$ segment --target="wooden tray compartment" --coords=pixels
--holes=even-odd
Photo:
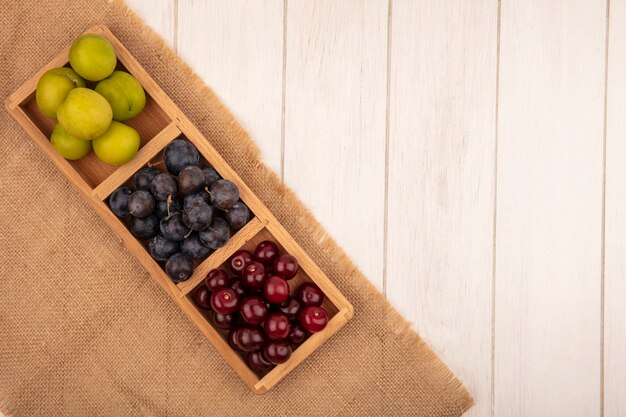
[[[129,122],[140,133],[142,140],[141,148],[133,159],[120,167],[108,166],[97,159],[93,153],[78,161],[67,161],[54,150],[48,139],[55,122],[39,113],[34,97],[37,83],[42,74],[53,68],[68,65],[69,45],[6,100],[5,107],[52,162],[56,165],[96,212],[122,240],[127,248],[135,255],[153,278],[202,332],[234,370],[255,393],[263,393],[272,387],[344,325],[353,316],[353,307],[268,210],[217,152],[209,142],[170,99],[117,38],[104,25],[98,25],[84,32],[101,34],[112,43],[118,58],[118,68],[130,72],[143,86],[147,95],[147,104],[141,115]],[[238,186],[241,198],[254,214],[254,218],[240,230],[236,232],[225,246],[215,251],[199,264],[189,280],[176,284],[169,279],[160,264],[151,258],[143,242],[136,239],[129,231],[126,224],[111,212],[106,201],[111,192],[129,181],[133,174],[151,161],[157,163],[165,146],[182,134],[194,144],[204,159],[218,171],[223,178],[231,180]],[[230,255],[240,248],[253,248],[259,242],[270,237],[285,251],[298,259],[302,272],[289,283],[294,288],[303,280],[313,280],[324,292],[327,299],[324,304],[332,318],[325,330],[312,336],[295,351],[288,362],[276,367],[261,379],[249,369],[238,353],[231,349],[222,335],[193,304],[190,294],[203,280],[209,270],[224,264]]]
[[[149,142],[171,122],[171,118],[165,113],[148,92],[146,95],[146,108],[135,118],[124,122],[137,130],[141,138],[141,147]],[[68,161],[76,171],[90,187],[95,188],[111,174],[115,171],[116,167],[107,164],[99,160],[92,151],[87,156],[75,161]],[[26,99],[19,104],[20,108],[33,123],[36,128],[47,138],[49,138],[56,122],[42,114],[37,106],[34,91]],[[117,69],[133,73],[128,69],[118,60]],[[89,87],[93,87],[96,83],[88,83]],[[64,66],[69,67],[69,61]]]
[[[278,245],[281,254],[288,253],[296,257],[300,265],[300,269],[295,277],[289,281],[290,293],[294,294],[301,283],[308,282],[314,282],[325,292],[325,299],[322,305],[329,314],[329,322],[327,328],[323,332],[311,335],[304,343],[296,348],[288,362],[275,367],[268,373],[261,377],[247,367],[245,360],[245,356],[235,352],[239,359],[236,366],[245,368],[246,377],[253,381],[255,391],[262,392],[270,388],[316,349],[334,333],[333,329],[339,329],[351,318],[353,313],[351,305],[345,303],[343,297],[336,297],[336,288],[327,285],[327,281],[317,279],[319,276],[317,268],[300,247],[291,243],[281,231],[272,232],[270,226],[264,228],[239,248],[253,252],[257,244],[265,240],[273,241]],[[216,327],[212,324],[211,313],[196,306],[193,300],[193,295],[198,288],[205,284],[201,280],[187,296],[188,301],[205,320],[202,326],[215,337],[221,339],[220,343],[230,349],[226,338],[229,333]],[[219,267],[228,273],[229,277],[234,275],[230,271],[226,262]],[[332,332],[326,332],[329,328]]]

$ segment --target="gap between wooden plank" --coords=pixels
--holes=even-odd
[[[626,153],[626,142],[623,137],[626,130],[626,97],[624,93],[626,89],[626,26],[619,24],[626,20],[626,0],[611,0],[610,5],[610,24],[608,48],[609,52],[608,62],[607,93],[606,178],[605,257],[603,322],[603,380],[604,416],[609,417],[622,417],[626,415],[626,380],[624,376],[626,368],[626,305],[624,301],[626,297],[626,258],[624,254],[626,250],[626,216],[624,215],[626,207],[626,168],[623,163]]]
[[[288,0],[283,0],[283,42],[282,69],[281,100],[281,136],[280,159],[280,177],[283,182],[284,180],[285,162],[285,120],[286,98],[286,82],[287,60],[287,34],[288,12]]]
[[[603,130],[602,193],[601,237],[601,266],[600,289],[600,357],[600,417],[604,417],[604,410],[605,368],[605,355],[604,351],[605,341],[605,287],[606,231],[606,186],[607,164],[607,125],[608,93],[608,75],[609,53],[610,13],[610,0],[606,0],[606,7],[605,34],[605,54],[603,112]]]
[[[496,47],[495,112],[495,129],[494,152],[494,164],[493,179],[494,183],[493,196],[493,230],[492,243],[493,247],[492,258],[492,296],[491,300],[492,306],[491,312],[492,316],[491,343],[491,408],[490,413],[492,417],[495,417],[495,365],[496,345],[495,341],[496,321],[496,261],[497,249],[496,245],[497,233],[497,201],[498,179],[498,139],[499,117],[500,58],[501,19],[501,0],[497,0],[497,24]]]
[[[392,14],[393,0],[388,0],[387,38],[387,56],[386,93],[385,148],[384,191],[384,204],[383,227],[383,256],[382,289],[383,294],[387,299],[387,274],[388,252],[388,219],[389,195],[388,191],[389,181],[389,144],[390,122],[390,101],[391,79],[391,59],[392,37]]]

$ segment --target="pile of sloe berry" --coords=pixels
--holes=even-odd
[[[194,261],[206,258],[212,251],[225,245],[233,233],[245,225],[251,219],[251,213],[247,206],[240,200],[238,187],[232,182],[222,178],[211,165],[200,166],[200,155],[195,146],[185,138],[177,138],[166,146],[163,154],[166,172],[151,166],[145,167],[134,174],[132,186],[123,186],[115,190],[109,198],[108,204],[114,214],[123,219],[130,217],[130,231],[138,239],[148,241],[149,254],[159,262],[164,262],[166,272],[173,281],[180,282],[189,279],[194,269]]]

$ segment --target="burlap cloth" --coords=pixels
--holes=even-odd
[[[184,416],[459,416],[473,403],[464,387],[361,274],[293,194],[259,160],[259,152],[246,133],[214,95],[168,47],[121,2],[80,0],[74,1],[2,0],[0,14],[0,84],[3,100],[80,33],[96,23],[105,23],[199,128],[355,306],[356,318],[268,393],[254,396],[202,335],[149,276],[129,252],[3,108],[0,112],[0,397],[0,409],[8,416],[96,416],[149,415]]]

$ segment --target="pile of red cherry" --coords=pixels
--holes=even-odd
[[[258,244],[253,254],[246,250],[238,250],[228,259],[228,266],[236,276],[229,279],[226,272],[221,269],[215,269],[209,272],[203,285],[197,289],[194,298],[196,305],[203,309],[212,311],[212,321],[216,327],[229,331],[227,339],[230,346],[237,351],[247,354],[246,361],[250,368],[259,373],[265,373],[274,366],[285,362],[289,359],[294,349],[308,338],[310,334],[322,331],[326,326],[329,319],[326,310],[321,307],[325,296],[318,286],[310,282],[306,282],[300,285],[294,295],[290,296],[290,287],[288,281],[295,277],[299,268],[297,260],[289,254],[280,255],[278,247],[273,241],[264,241]]]

